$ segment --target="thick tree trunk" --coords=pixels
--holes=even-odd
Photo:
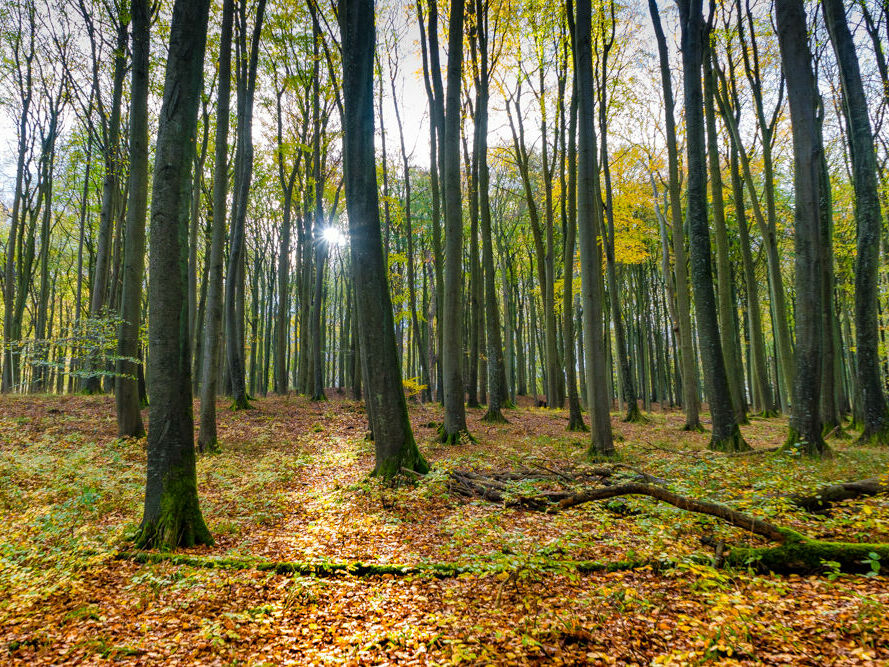
[[[352,268],[356,288],[357,328],[361,341],[362,360],[368,384],[367,402],[376,453],[375,474],[389,480],[404,469],[425,473],[428,466],[416,446],[411,430],[397,357],[393,316],[381,239],[374,150],[373,89],[374,16],[372,0],[345,0],[340,3],[338,16],[340,25],[343,63],[343,144],[345,190],[349,221]]]
[[[889,411],[880,378],[877,306],[878,302],[879,252],[881,229],[881,214],[878,193],[876,159],[866,97],[852,35],[847,24],[844,5],[840,0],[823,0],[824,13],[839,68],[849,132],[853,182],[855,190],[855,215],[857,226],[857,249],[855,265],[855,312],[857,379],[861,405],[859,413],[863,422],[863,430],[858,442],[889,444]]]
[[[137,375],[139,365],[134,361],[139,355],[139,330],[141,317],[142,284],[144,279],[145,227],[148,191],[148,111],[150,44],[150,12],[148,0],[131,0],[131,15],[133,34],[129,129],[130,169],[124,254],[123,280],[117,350],[118,354],[115,393],[119,436],[141,437],[145,433],[141,417]]]
[[[824,456],[830,452],[823,440],[819,406],[821,384],[822,318],[822,264],[820,207],[821,199],[821,176],[823,145],[817,116],[819,105],[817,89],[812,67],[812,57],[808,44],[805,9],[802,0],[776,0],[778,34],[783,66],[787,82],[793,137],[794,156],[796,327],[797,337],[795,378],[789,436],[785,447],[797,449],[810,456]]]
[[[160,113],[151,206],[149,309],[150,420],[148,438],[146,491],[144,513],[136,542],[139,548],[171,548],[214,543],[199,509],[196,478],[190,373],[191,365],[187,324],[188,252],[188,206],[191,192],[190,165],[195,135],[207,33],[209,0],[176,0],[173,11],[162,108]]]

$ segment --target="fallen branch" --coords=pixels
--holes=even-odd
[[[809,512],[814,512],[826,509],[834,504],[845,500],[871,496],[889,492],[889,477],[873,478],[824,486],[811,495],[796,494],[790,498],[795,505]]]
[[[558,505],[561,510],[589,502],[627,495],[645,495],[667,503],[687,511],[714,516],[738,527],[776,542],[784,542],[791,532],[768,522],[738,511],[724,505],[710,501],[694,499],[679,495],[664,488],[649,484],[638,484],[630,483],[595,489],[589,489],[561,500]]]
[[[878,571],[873,562],[889,562],[889,544],[866,544],[831,542],[813,539],[789,529],[779,526],[716,502],[686,497],[658,485],[636,482],[611,484],[607,477],[603,478],[604,486],[597,488],[588,488],[578,492],[548,491],[531,496],[509,496],[504,494],[509,485],[469,471],[451,473],[452,487],[467,495],[475,495],[506,504],[550,513],[562,511],[582,504],[621,496],[642,495],[670,504],[682,510],[716,517],[732,525],[776,543],[778,547],[734,547],[726,554],[720,549],[717,558],[732,566],[742,566],[782,573],[808,573],[837,568],[844,572],[863,572]],[[827,487],[820,492],[818,502],[823,502],[826,497],[837,499],[887,491],[887,481],[863,480],[862,481]]]

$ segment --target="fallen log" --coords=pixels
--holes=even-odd
[[[876,478],[872,478],[824,486],[812,494],[807,495],[799,494],[790,497],[791,501],[798,507],[810,512],[815,512],[824,510],[836,503],[846,500],[877,495],[883,493],[889,493],[889,477]]]
[[[719,557],[726,565],[751,568],[767,572],[805,574],[836,569],[848,573],[881,573],[879,563],[889,563],[889,544],[871,543],[844,543],[813,539],[804,535],[713,501],[690,498],[653,484],[631,482],[586,489],[559,497],[559,492],[551,491],[530,496],[505,496],[499,487],[484,484],[484,476],[474,473],[459,473],[455,479],[452,472],[452,478],[462,486],[464,495],[474,494],[510,505],[548,513],[560,512],[583,504],[623,496],[642,495],[670,504],[685,511],[712,516],[767,540],[778,543],[777,547],[733,547],[723,556],[720,552]],[[844,493],[867,491],[872,488],[871,480],[863,480],[868,484],[854,483],[833,486],[842,487]],[[877,487],[880,493],[887,489],[883,481]],[[831,497],[839,497],[840,491],[835,491]],[[889,572],[887,568],[882,570],[882,574]]]

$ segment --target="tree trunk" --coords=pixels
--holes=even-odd
[[[586,381],[591,423],[591,437],[589,452],[591,456],[611,456],[615,451],[612,436],[610,417],[610,401],[607,391],[602,322],[602,281],[601,258],[598,246],[598,232],[602,229],[598,206],[599,191],[597,180],[598,168],[596,162],[595,111],[593,107],[593,69],[591,53],[591,29],[592,13],[590,0],[579,0],[577,4],[577,21],[574,30],[574,59],[579,99],[578,134],[578,224],[581,259],[583,310],[583,327],[586,344],[583,348],[586,356]],[[572,22],[573,9],[569,7],[569,28]]]
[[[223,7],[218,64],[219,80],[217,95],[215,150],[215,167],[213,187],[213,209],[210,253],[207,261],[209,265],[206,320],[200,403],[200,424],[198,445],[199,451],[219,449],[216,424],[216,405],[217,383],[222,330],[223,280],[222,276],[226,230],[228,186],[228,141],[230,117],[231,61],[234,0],[224,0]]]
[[[674,102],[669,59],[666,40],[662,27],[656,0],[649,0],[649,8],[658,46],[660,68],[664,97],[669,178],[668,185],[672,224],[676,304],[680,354],[680,364],[683,394],[682,403],[686,415],[685,430],[702,430],[699,418],[698,378],[695,362],[691,320],[689,286],[685,244],[685,235],[681,209],[678,150],[674,113]]]
[[[445,262],[443,318],[442,365],[445,417],[441,430],[441,441],[451,443],[457,442],[462,434],[467,432],[462,373],[462,309],[461,296],[463,243],[462,232],[462,209],[460,175],[460,97],[463,57],[464,0],[452,0],[450,11],[444,144],[444,160],[443,183],[445,207]]]
[[[145,225],[148,191],[148,115],[150,40],[150,12],[148,0],[131,0],[131,16],[133,33],[129,131],[130,166],[124,254],[123,281],[121,300],[121,322],[118,329],[116,395],[118,430],[119,437],[140,437],[145,434],[141,417],[137,375],[138,364],[130,360],[138,358],[142,289],[144,277]]]
[[[144,513],[136,542],[138,548],[172,549],[178,546],[214,543],[206,527],[199,507],[196,478],[190,373],[191,365],[187,324],[188,308],[188,215],[191,185],[190,170],[206,44],[209,0],[176,0],[173,11],[162,108],[160,112],[151,205],[149,311],[150,417],[148,438],[146,491]]]
[[[867,103],[852,35],[847,24],[843,3],[838,0],[823,0],[824,13],[839,68],[842,85],[844,106],[849,132],[855,199],[855,216],[857,228],[857,249],[855,265],[855,312],[857,379],[861,405],[859,413],[863,422],[863,430],[859,438],[859,443],[889,444],[889,411],[880,378],[877,308],[878,304],[879,244],[881,232],[881,215],[877,181],[876,159]]]
[[[706,36],[702,13],[701,0],[679,0],[687,136],[686,140],[688,167],[686,216],[690,242],[692,283],[694,290],[700,351],[712,423],[712,433],[708,448],[719,451],[740,451],[748,448],[740,433],[734,411],[722,348],[713,287],[711,264],[711,249],[707,211],[706,183],[707,179],[701,72],[703,53],[703,40]]]
[[[240,55],[237,64],[237,99],[238,113],[232,224],[228,264],[226,274],[225,314],[226,322],[226,349],[234,409],[250,408],[246,387],[243,329],[244,325],[243,294],[246,214],[253,169],[253,157],[252,124],[259,42],[266,0],[259,0],[257,4],[248,60],[246,29],[246,9],[243,3],[239,9],[238,16]]]
[[[794,155],[796,330],[797,334],[795,378],[789,434],[785,447],[797,449],[810,456],[826,456],[830,451],[823,441],[819,405],[821,383],[822,319],[822,265],[820,205],[821,201],[821,163],[823,147],[817,113],[820,105],[812,66],[812,56],[809,48],[805,12],[802,0],[776,0],[778,34],[783,66],[786,75],[792,127]]]
[[[386,264],[382,250],[375,164],[373,94],[374,13],[372,0],[345,0],[339,4],[338,16],[340,25],[343,63],[343,147],[345,190],[349,221],[352,268],[356,289],[356,301],[362,361],[369,386],[366,395],[376,454],[375,474],[389,480],[406,468],[424,474],[429,467],[417,448],[411,430],[398,362]]]

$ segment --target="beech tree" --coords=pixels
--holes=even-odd
[[[425,474],[429,466],[418,450],[411,430],[396,351],[393,318],[381,238],[374,149],[373,76],[374,30],[374,10],[372,0],[343,0],[338,4],[343,64],[343,122],[345,199],[349,218],[349,242],[356,288],[355,292],[362,357],[367,385],[366,398],[376,454],[375,474],[386,480],[406,469]]]
[[[149,393],[150,403],[144,514],[136,540],[137,547],[170,549],[180,546],[214,543],[200,512],[197,491],[191,385],[191,360],[187,325],[188,253],[188,215],[192,184],[190,169],[195,138],[208,24],[209,0],[176,0],[174,5],[156,147],[152,190],[149,259]]]

